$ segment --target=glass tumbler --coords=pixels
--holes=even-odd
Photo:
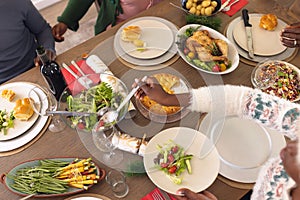
[[[122,198],[126,196],[128,194],[129,190],[128,184],[126,183],[126,179],[125,175],[121,172],[116,170],[111,170],[113,171],[109,171],[106,176],[106,182],[111,186],[114,196],[118,198]]]

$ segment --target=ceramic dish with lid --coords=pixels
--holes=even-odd
[[[287,62],[275,60],[271,60],[258,64],[254,69],[251,75],[251,81],[254,87],[258,88],[265,92],[269,94],[275,95],[281,98],[294,102],[298,101],[300,98],[300,70],[295,66]]]

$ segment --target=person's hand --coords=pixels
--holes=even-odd
[[[290,25],[284,28],[281,32],[281,39],[280,39],[283,45],[291,48],[296,47],[300,47],[300,22],[298,22]]]
[[[61,22],[58,23],[52,27],[52,34],[56,42],[60,42],[64,41],[64,37],[63,36],[65,32],[66,32],[68,28],[67,25]]]
[[[217,200],[216,196],[215,196],[211,193],[207,191],[204,191],[200,193],[196,193],[188,189],[184,188],[177,190],[177,192],[178,196],[173,196],[178,200]]]
[[[50,60],[55,60],[56,56],[56,53],[48,49],[47,48],[46,53],[47,55]],[[42,65],[42,63],[39,57],[38,56],[34,59],[34,63],[36,67],[38,67]]]
[[[281,150],[280,154],[281,160],[282,158],[284,168],[287,173],[297,184],[298,185],[300,185],[300,167],[297,160],[298,148],[298,140],[294,140],[296,141],[292,141],[287,144],[286,147]]]
[[[161,86],[156,79],[152,77],[148,77],[145,81],[146,82],[141,82],[141,80],[136,80],[133,86],[134,88],[137,84],[141,85],[139,90],[135,93],[135,97],[138,99],[142,99],[143,97],[147,95],[151,99],[157,102],[157,103],[164,104],[164,100],[169,96],[169,94],[165,92]]]

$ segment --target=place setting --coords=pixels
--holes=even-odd
[[[1,95],[0,99],[1,109],[1,118],[6,118],[11,120],[2,121],[1,127],[5,127],[5,123],[11,124],[1,130],[0,141],[0,155],[3,156],[11,155],[19,152],[30,146],[33,142],[37,140],[47,128],[48,123],[50,123],[50,120],[49,116],[41,116],[36,112],[33,109],[28,95],[33,88],[39,88],[37,91],[33,92],[31,97],[33,101],[40,102],[40,99],[47,98],[46,94],[42,88],[33,83],[27,82],[16,82],[5,84],[0,86],[0,91]],[[46,109],[48,106],[48,101],[46,101],[44,105],[39,109]]]
[[[275,14],[252,13],[248,13],[247,9],[243,9],[242,16],[234,19],[228,24],[225,30],[225,34],[228,39],[233,43],[241,57],[241,61],[253,66],[257,66],[257,63],[263,62],[267,60],[280,60],[289,61],[294,58],[298,51],[298,48],[289,48],[282,45],[280,39],[280,33],[283,28],[288,25],[285,21],[279,18]],[[247,32],[252,33],[251,36],[247,36]],[[252,46],[248,46],[249,43]],[[248,37],[250,41],[247,40]]]
[[[212,141],[219,153],[220,163],[220,179],[235,187],[242,188],[252,188],[257,178],[259,172],[261,168],[266,162],[270,158],[277,156],[286,143],[284,136],[276,131],[262,126],[248,119],[239,118],[238,116],[220,116],[216,113],[209,113],[203,118],[199,127],[199,131],[206,135]]]
[[[178,30],[176,26],[169,21],[162,18],[148,16],[150,17],[142,17],[131,20],[120,27],[114,37],[113,41],[114,51],[117,57],[121,62],[127,66],[135,69],[148,71],[149,70],[154,70],[163,68],[176,61],[178,57],[176,55],[177,52],[175,44],[175,35]]]

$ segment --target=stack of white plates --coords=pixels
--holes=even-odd
[[[175,42],[175,36],[178,30],[176,26],[172,23],[162,18],[156,17],[140,17],[132,20],[124,24],[117,32],[114,38],[114,49],[117,56],[129,63],[139,66],[152,66],[160,64],[165,62],[172,58],[177,52]],[[121,39],[122,30],[129,26],[139,26],[142,30],[140,39],[146,43],[146,51],[138,51],[136,46],[130,42],[126,42]]]
[[[36,137],[43,129],[48,120],[48,116],[40,116],[36,113],[27,121],[20,121],[16,119],[14,121],[14,128],[9,128],[6,136],[2,131],[0,134],[0,152],[7,152],[21,147],[28,143]],[[0,93],[5,89],[9,89],[15,91],[16,95],[12,102],[10,102],[6,99],[0,97],[0,109],[5,110],[9,113],[12,111],[15,105],[15,101],[22,98],[27,97],[29,92],[32,88],[36,87],[37,85],[27,82],[16,82],[12,83],[5,84],[0,86]],[[41,88],[34,96],[34,100],[37,101],[40,99],[48,98]],[[49,105],[42,105],[46,107]],[[44,107],[40,109],[45,109]]]

